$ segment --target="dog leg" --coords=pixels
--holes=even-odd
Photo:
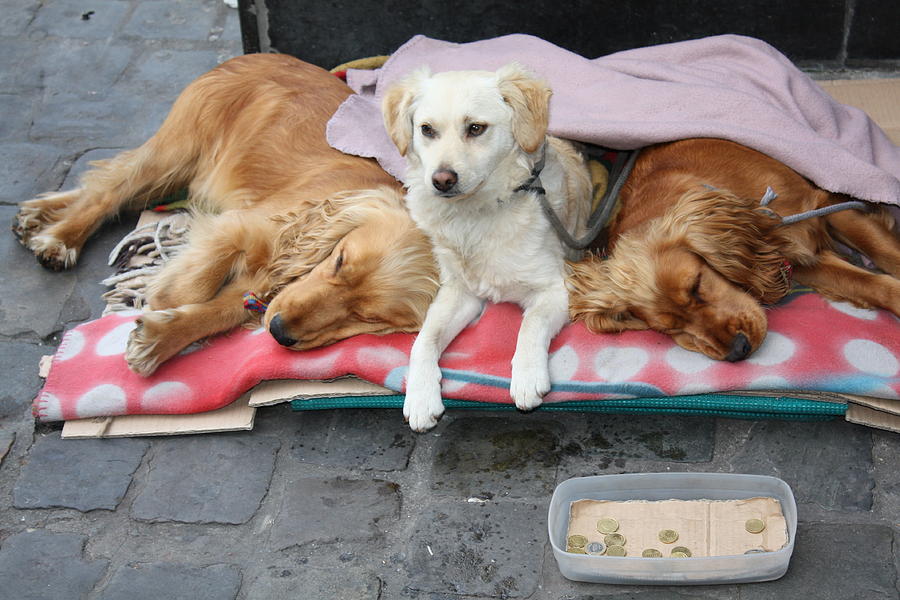
[[[138,318],[136,328],[131,331],[127,344],[125,358],[130,370],[144,376],[149,376],[164,362],[192,343],[210,336],[230,330],[248,320],[248,314],[243,305],[242,297],[247,283],[240,281],[226,286],[211,301],[195,304],[189,304],[170,309],[150,311]]]
[[[197,108],[191,106],[188,100],[177,102],[157,133],[137,149],[125,151],[108,160],[96,161],[81,179],[81,186],[75,190],[46,194],[21,203],[12,228],[21,242],[34,253],[42,265],[53,270],[65,269],[74,265],[86,240],[103,222],[127,206],[136,206],[186,186],[193,176],[202,143],[197,133],[201,116]]]
[[[854,210],[846,210],[831,214],[827,218],[827,222],[837,233],[839,238],[865,255],[881,269],[900,279],[900,237],[890,229],[892,219],[886,214],[869,214]]]
[[[184,250],[171,260],[149,284],[147,294],[149,306],[154,310],[173,308],[186,304],[195,304],[209,301],[216,295],[227,280],[246,272],[248,260],[258,263],[265,262],[270,254],[268,243],[269,234],[258,234],[252,230],[257,222],[245,214],[226,214],[206,218],[195,217],[189,236],[189,244]],[[254,291],[246,288],[243,292]]]
[[[512,363],[512,375],[510,389],[511,396],[520,410],[532,410],[541,404],[543,396],[550,390],[551,385],[548,360],[548,351],[551,340],[568,320],[568,295],[564,283],[560,282],[558,286],[537,295],[526,305]]]
[[[416,338],[411,351],[403,413],[413,431],[423,432],[433,427],[444,411],[441,393],[439,359],[444,349],[481,311],[483,304],[477,297],[453,284],[444,284],[439,289],[435,299],[428,309],[422,328]]]
[[[809,267],[795,267],[794,276],[797,281],[812,288],[824,296],[837,300],[849,302],[864,308],[878,307],[886,309],[900,317],[900,281],[891,275],[874,273],[852,265],[833,252],[824,252],[819,255],[819,263]]]

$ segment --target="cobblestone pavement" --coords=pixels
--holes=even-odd
[[[53,351],[63,329],[100,314],[106,253],[135,222],[131,216],[104,228],[71,272],[45,272],[9,233],[0,236],[0,547],[0,597],[14,599],[172,599],[392,598],[679,599],[897,598],[900,561],[900,436],[836,421],[811,423],[757,422],[696,417],[450,412],[430,434],[409,433],[397,410],[354,410],[296,413],[284,405],[261,409],[253,432],[162,438],[62,441],[58,426],[36,425],[30,417],[30,401],[39,389],[38,358]],[[17,202],[43,191],[71,186],[88,161],[140,143],[156,129],[180,89],[195,76],[240,51],[237,12],[214,0],[0,0],[0,218],[9,225]],[[782,579],[766,583],[688,588],[594,585],[571,582],[561,577],[547,541],[546,515],[553,486],[571,476],[658,471],[759,473],[781,477],[793,487],[799,506],[799,531],[790,570]]]

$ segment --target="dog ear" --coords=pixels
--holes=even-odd
[[[617,287],[610,276],[608,263],[597,257],[591,256],[579,263],[568,263],[569,274],[567,281],[569,292],[569,313],[572,321],[583,321],[589,330],[595,333],[616,332],[627,330],[644,330],[649,328],[647,323],[633,315],[627,304],[619,294],[615,293]]]
[[[688,245],[722,276],[744,289],[763,304],[773,304],[788,294],[792,285],[785,266],[786,262],[781,250],[788,242],[782,239],[777,226],[779,222],[754,208],[758,207],[758,200],[742,198],[722,190],[698,192],[690,201],[689,213],[697,218],[691,218],[686,237]]]
[[[549,103],[552,92],[547,84],[536,79],[520,65],[516,63],[511,63],[497,70],[498,86],[503,99],[513,109],[512,133],[519,146],[526,152],[533,152],[537,150],[545,138],[549,121]]]
[[[389,87],[382,100],[382,112],[385,128],[390,137],[402,156],[406,155],[412,140],[413,132],[412,114],[413,106],[421,82],[430,76],[430,72],[426,67],[416,71],[411,75]]]
[[[276,294],[291,281],[305,276],[329,256],[343,237],[371,217],[384,209],[384,203],[377,197],[373,197],[370,191],[355,190],[351,192],[342,192],[324,199],[314,207],[306,210],[275,215],[268,218],[279,226],[279,231],[274,240],[267,278],[270,296]]]

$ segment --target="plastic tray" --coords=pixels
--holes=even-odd
[[[797,526],[796,502],[789,486],[782,480],[774,477],[755,475],[704,473],[643,473],[572,478],[559,484],[553,493],[549,511],[548,530],[553,552],[560,570],[566,578],[578,581],[619,584],[718,584],[766,581],[779,578],[786,572],[793,549]],[[630,500],[706,499],[711,500],[745,499],[760,496],[772,497],[780,501],[788,530],[788,544],[776,552],[728,556],[698,557],[688,559],[596,556],[569,553],[565,552],[570,506],[573,501],[584,499],[621,501]]]

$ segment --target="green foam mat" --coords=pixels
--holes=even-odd
[[[557,402],[543,404],[536,410],[545,412],[570,411],[628,414],[669,414],[702,415],[749,419],[815,420],[827,420],[846,413],[846,405],[842,403],[802,399],[785,396],[752,396],[713,394],[682,396]],[[348,396],[321,398],[295,399],[291,401],[292,408],[297,411],[348,408],[402,408],[404,395],[386,395],[382,396]],[[445,408],[474,410],[512,411],[517,409],[511,404],[504,404],[444,399]]]

